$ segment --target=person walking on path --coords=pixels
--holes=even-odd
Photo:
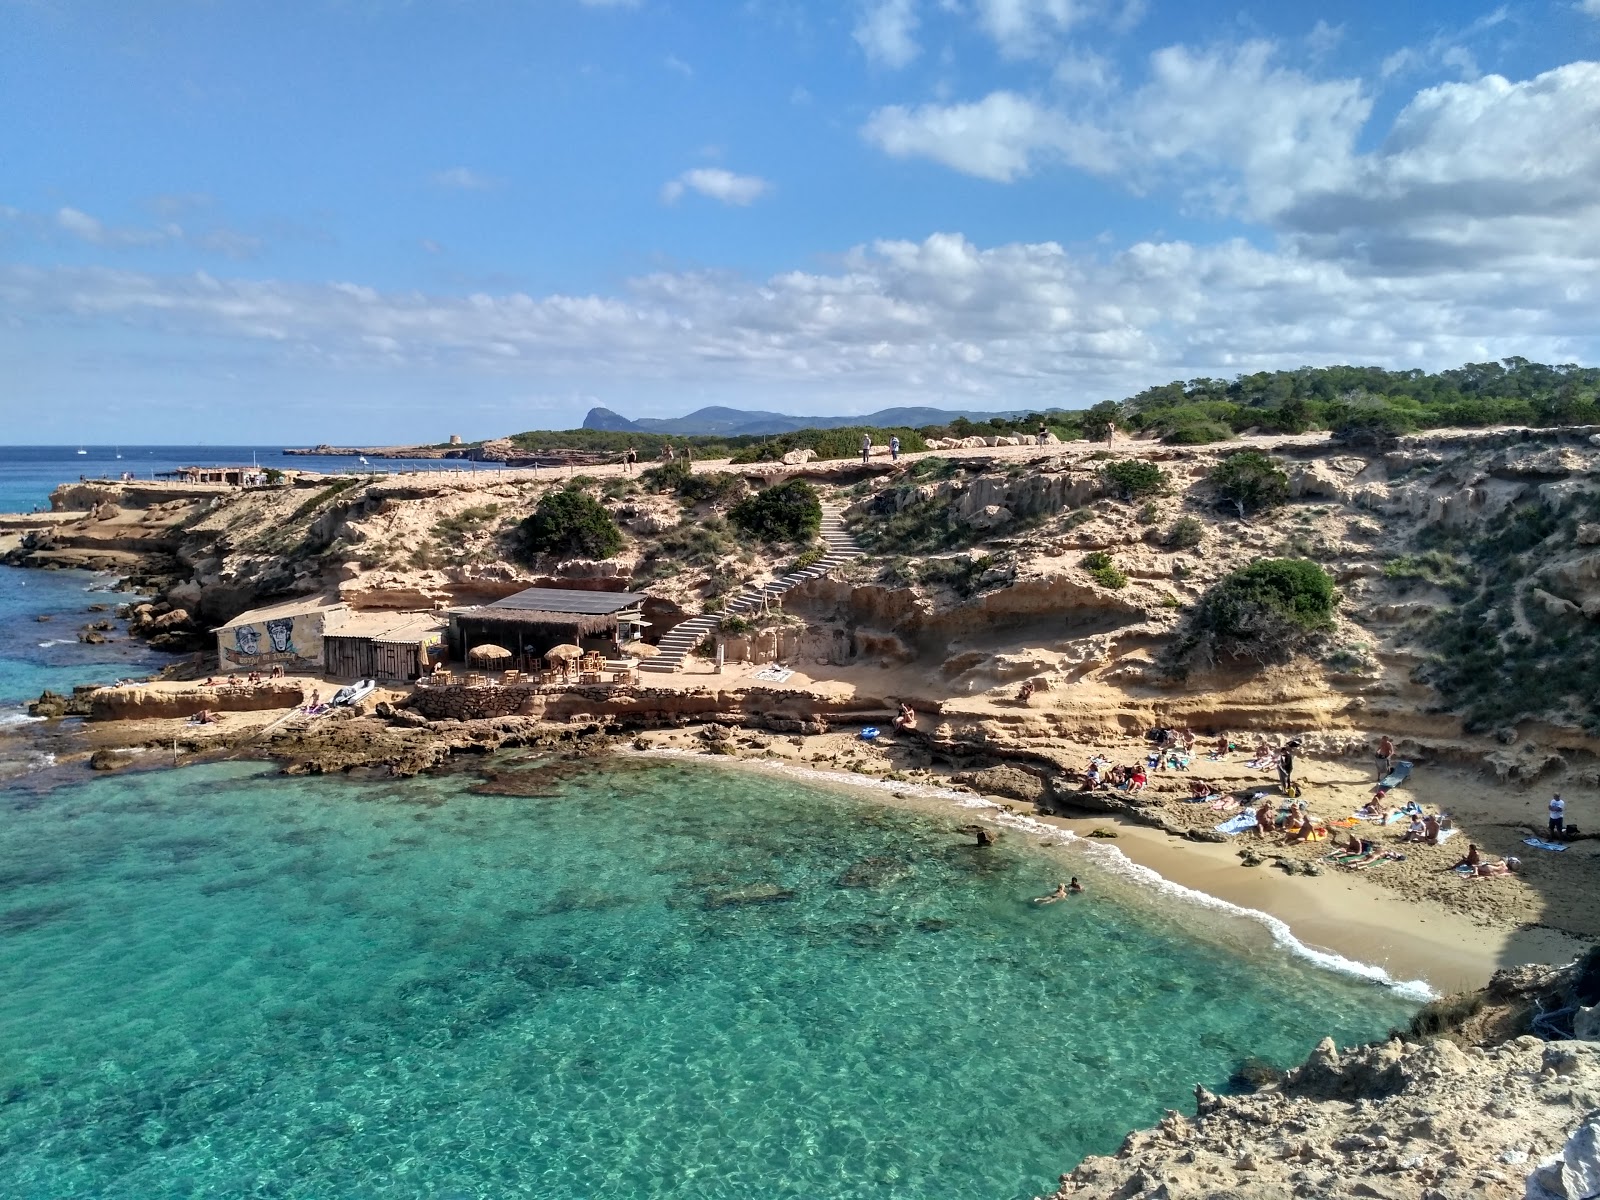
[[[861,441],[861,456],[863,464],[867,463],[873,443],[872,437],[870,433],[863,433]]]
[[[1551,799],[1548,806],[1549,822],[1549,834],[1554,837],[1559,837],[1564,833],[1565,825],[1565,802],[1558,792]]]
[[[692,465],[693,459],[693,447],[692,443],[686,440],[683,455],[685,463]]]
[[[1044,445],[1047,443],[1047,427],[1045,423],[1040,422],[1036,435],[1036,445]]]
[[[661,455],[662,461],[669,464],[673,462],[674,458],[674,453],[672,445],[670,441],[664,440]]]
[[[625,473],[631,474],[637,459],[637,449],[633,446],[629,444],[624,453],[624,463]]]
[[[901,445],[900,440],[897,435],[892,435],[889,442],[890,453],[892,461],[897,461],[899,456]]]
[[[1378,773],[1378,779],[1382,780],[1392,771],[1395,748],[1390,736],[1384,735],[1381,739],[1376,753]]]

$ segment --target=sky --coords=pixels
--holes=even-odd
[[[632,416],[675,416],[707,404],[833,416],[904,404],[987,410],[1085,406],[1170,380],[1346,362],[1432,369],[1517,355],[1551,363],[1600,361],[1600,0],[1264,2],[1260,0],[401,0],[0,0],[0,442],[379,444],[576,426],[595,404]]]

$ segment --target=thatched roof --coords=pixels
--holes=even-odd
[[[493,606],[478,606],[454,611],[459,623],[523,627],[526,633],[538,628],[555,631],[564,636],[572,637],[611,632],[617,628],[619,622],[615,615],[571,613],[523,609],[500,608]]]

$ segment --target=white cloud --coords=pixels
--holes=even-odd
[[[891,106],[875,111],[861,131],[867,140],[894,157],[925,157],[967,174],[1006,183],[1030,173],[1034,158],[1042,152],[1069,158],[1075,131],[1068,120],[1059,113],[1014,92],[997,91],[974,103],[948,105],[930,104],[915,107]]]
[[[664,203],[675,203],[689,190],[730,205],[747,206],[773,189],[768,181],[755,176],[740,175],[722,168],[694,168],[683,172],[663,186],[661,194]]]
[[[1272,208],[1278,192],[1327,173],[1326,162],[1345,158],[1371,107],[1357,80],[1318,81],[1274,63],[1272,44],[1254,40],[1237,47],[1197,51],[1175,45],[1150,55],[1148,80],[1132,94],[1092,100],[1080,108],[1057,107],[1004,90],[973,103],[883,108],[872,115],[862,130],[867,139],[895,157],[924,156],[969,174],[1007,183],[1030,173],[1038,164],[1060,162],[1099,174],[1118,177],[1140,191],[1175,173],[1200,172],[1205,186],[1195,193],[1220,210],[1241,207],[1236,187],[1216,184],[1217,168],[1231,168],[1242,175],[1249,209]]]
[[[103,224],[97,219],[72,207],[63,207],[56,213],[56,222],[59,227],[69,233],[86,241],[97,244],[103,241],[105,235]]]
[[[917,57],[921,49],[914,36],[919,23],[915,0],[870,0],[861,13],[852,34],[870,61],[896,69],[906,66]]]
[[[993,39],[1002,53],[1016,58],[1040,52],[1048,47],[1053,36],[1066,32],[1100,13],[1100,5],[1092,0],[976,0],[976,14],[980,27]],[[1124,11],[1135,7],[1130,3]]]
[[[1072,49],[1064,52],[1057,58],[1052,74],[1052,81],[1059,87],[1099,92],[1108,90],[1117,85],[1117,75],[1114,66],[1107,58],[1091,50]]]
[[[495,181],[488,176],[463,166],[457,166],[434,173],[430,178],[435,185],[448,188],[463,190],[488,190],[495,186]]]
[[[187,237],[182,227],[174,223],[167,223],[157,227],[111,227],[89,214],[73,207],[62,207],[54,214],[54,225],[61,231],[73,237],[96,246],[121,249],[183,242],[187,240],[203,249],[217,250],[219,246],[206,244],[204,239]]]
[[[664,65],[670,70],[679,74],[686,78],[691,78],[695,75],[693,67],[675,55],[668,54],[663,61]]]
[[[1600,17],[1600,0],[1579,0],[1575,5],[1577,10],[1591,16]]]
[[[1594,358],[1600,345],[1591,317],[1600,298],[1600,245],[1547,248],[1508,274],[1458,257],[1419,272],[1306,252],[1293,245],[1269,251],[1236,239],[1206,247],[1180,241],[1142,242],[1110,255],[1077,254],[1051,242],[979,247],[957,234],[937,234],[920,241],[882,241],[847,251],[832,272],[790,270],[757,281],[717,272],[664,273],[638,278],[619,296],[510,293],[438,296],[353,285],[153,275],[93,268],[0,267],[0,325],[112,323],[165,336],[233,340],[246,362],[266,355],[295,367],[343,370],[438,368],[546,387],[577,379],[665,389],[763,386],[820,405],[949,394],[998,407],[1077,402],[1124,394],[1163,379],[1343,361],[1438,367],[1514,353],[1553,362]]]

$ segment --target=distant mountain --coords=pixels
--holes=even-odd
[[[1015,417],[1038,411],[1055,412],[1061,409],[1023,409],[1001,412],[957,411],[918,407],[893,408],[856,416],[805,416],[708,406],[678,418],[643,418],[631,420],[603,407],[589,410],[582,427],[591,430],[664,434],[729,436],[778,434],[804,429],[832,428],[858,425],[878,427],[917,427],[947,424],[959,417],[980,421],[995,417]]]

